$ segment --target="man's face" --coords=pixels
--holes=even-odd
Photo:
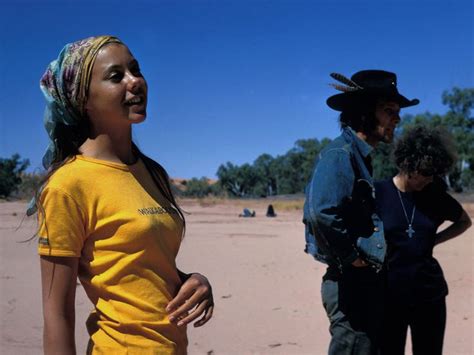
[[[389,143],[393,141],[394,131],[397,125],[400,121],[400,107],[398,103],[391,101],[381,101],[376,105],[375,116],[377,121],[376,126],[372,134],[374,140]]]

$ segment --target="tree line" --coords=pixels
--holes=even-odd
[[[231,196],[240,197],[252,197],[302,193],[311,176],[317,155],[332,141],[328,137],[320,140],[314,138],[295,141],[294,147],[284,154],[274,157],[268,154],[262,154],[251,164],[235,165],[230,162],[220,165],[217,171],[219,188],[214,189]],[[474,189],[474,119],[471,115],[474,104],[474,88],[461,89],[456,87],[442,94],[442,103],[448,107],[448,111],[444,114],[434,114],[427,112],[416,115],[404,115],[402,120],[396,132],[397,137],[413,125],[422,124],[435,127],[442,126],[451,134],[457,147],[458,157],[458,162],[449,173],[447,179],[449,186],[456,192]],[[375,179],[384,179],[392,176],[398,171],[391,157],[393,146],[388,144],[379,144],[372,154],[372,161]]]
[[[233,197],[262,197],[303,193],[312,173],[317,155],[332,141],[328,138],[318,139],[298,139],[292,148],[282,155],[273,156],[267,153],[259,155],[252,164],[246,163],[239,166],[230,162],[220,165],[216,174],[219,180],[215,183],[204,177],[191,179],[173,187],[178,195],[193,197],[204,197],[210,195],[223,195]],[[472,112],[474,105],[474,88],[462,89],[456,87],[442,94],[442,103],[448,107],[446,114],[435,114],[428,112],[415,115],[404,115],[395,135],[401,135],[405,129],[417,124],[424,124],[429,126],[444,127],[453,137],[457,147],[458,161],[446,178],[453,191],[474,190],[474,118]],[[41,174],[24,174],[30,162],[16,154],[9,158],[0,158],[0,197],[6,198],[13,194],[25,198],[30,196],[41,180]],[[392,145],[379,144],[372,154],[372,161],[375,179],[383,179],[393,176],[397,170],[391,158]]]

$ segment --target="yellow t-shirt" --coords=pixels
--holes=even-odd
[[[183,225],[179,216],[158,190],[142,161],[130,166],[95,159],[78,155],[55,172],[48,182],[41,195],[41,202],[44,208],[45,219],[39,230],[39,255],[79,257],[79,278],[95,309],[88,318],[87,325],[91,340],[93,354],[185,354],[187,345],[186,330],[169,322],[165,308],[168,303],[177,293],[181,284],[174,261],[180,246]]]

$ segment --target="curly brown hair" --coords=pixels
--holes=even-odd
[[[404,173],[418,173],[425,176],[442,175],[447,173],[452,167],[457,159],[456,151],[451,134],[443,128],[432,128],[425,125],[417,125],[406,130],[402,136],[396,143],[393,154],[395,162],[400,171]]]

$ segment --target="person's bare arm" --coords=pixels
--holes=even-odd
[[[472,221],[464,209],[460,218],[455,222],[445,229],[436,234],[435,246],[446,241],[454,238],[460,235],[472,225]]]
[[[68,257],[59,257],[41,256],[40,262],[42,281],[43,314],[44,322],[43,340],[44,354],[48,355],[65,354],[76,354],[74,330],[75,330],[75,303],[76,285],[78,266],[78,258]]]

